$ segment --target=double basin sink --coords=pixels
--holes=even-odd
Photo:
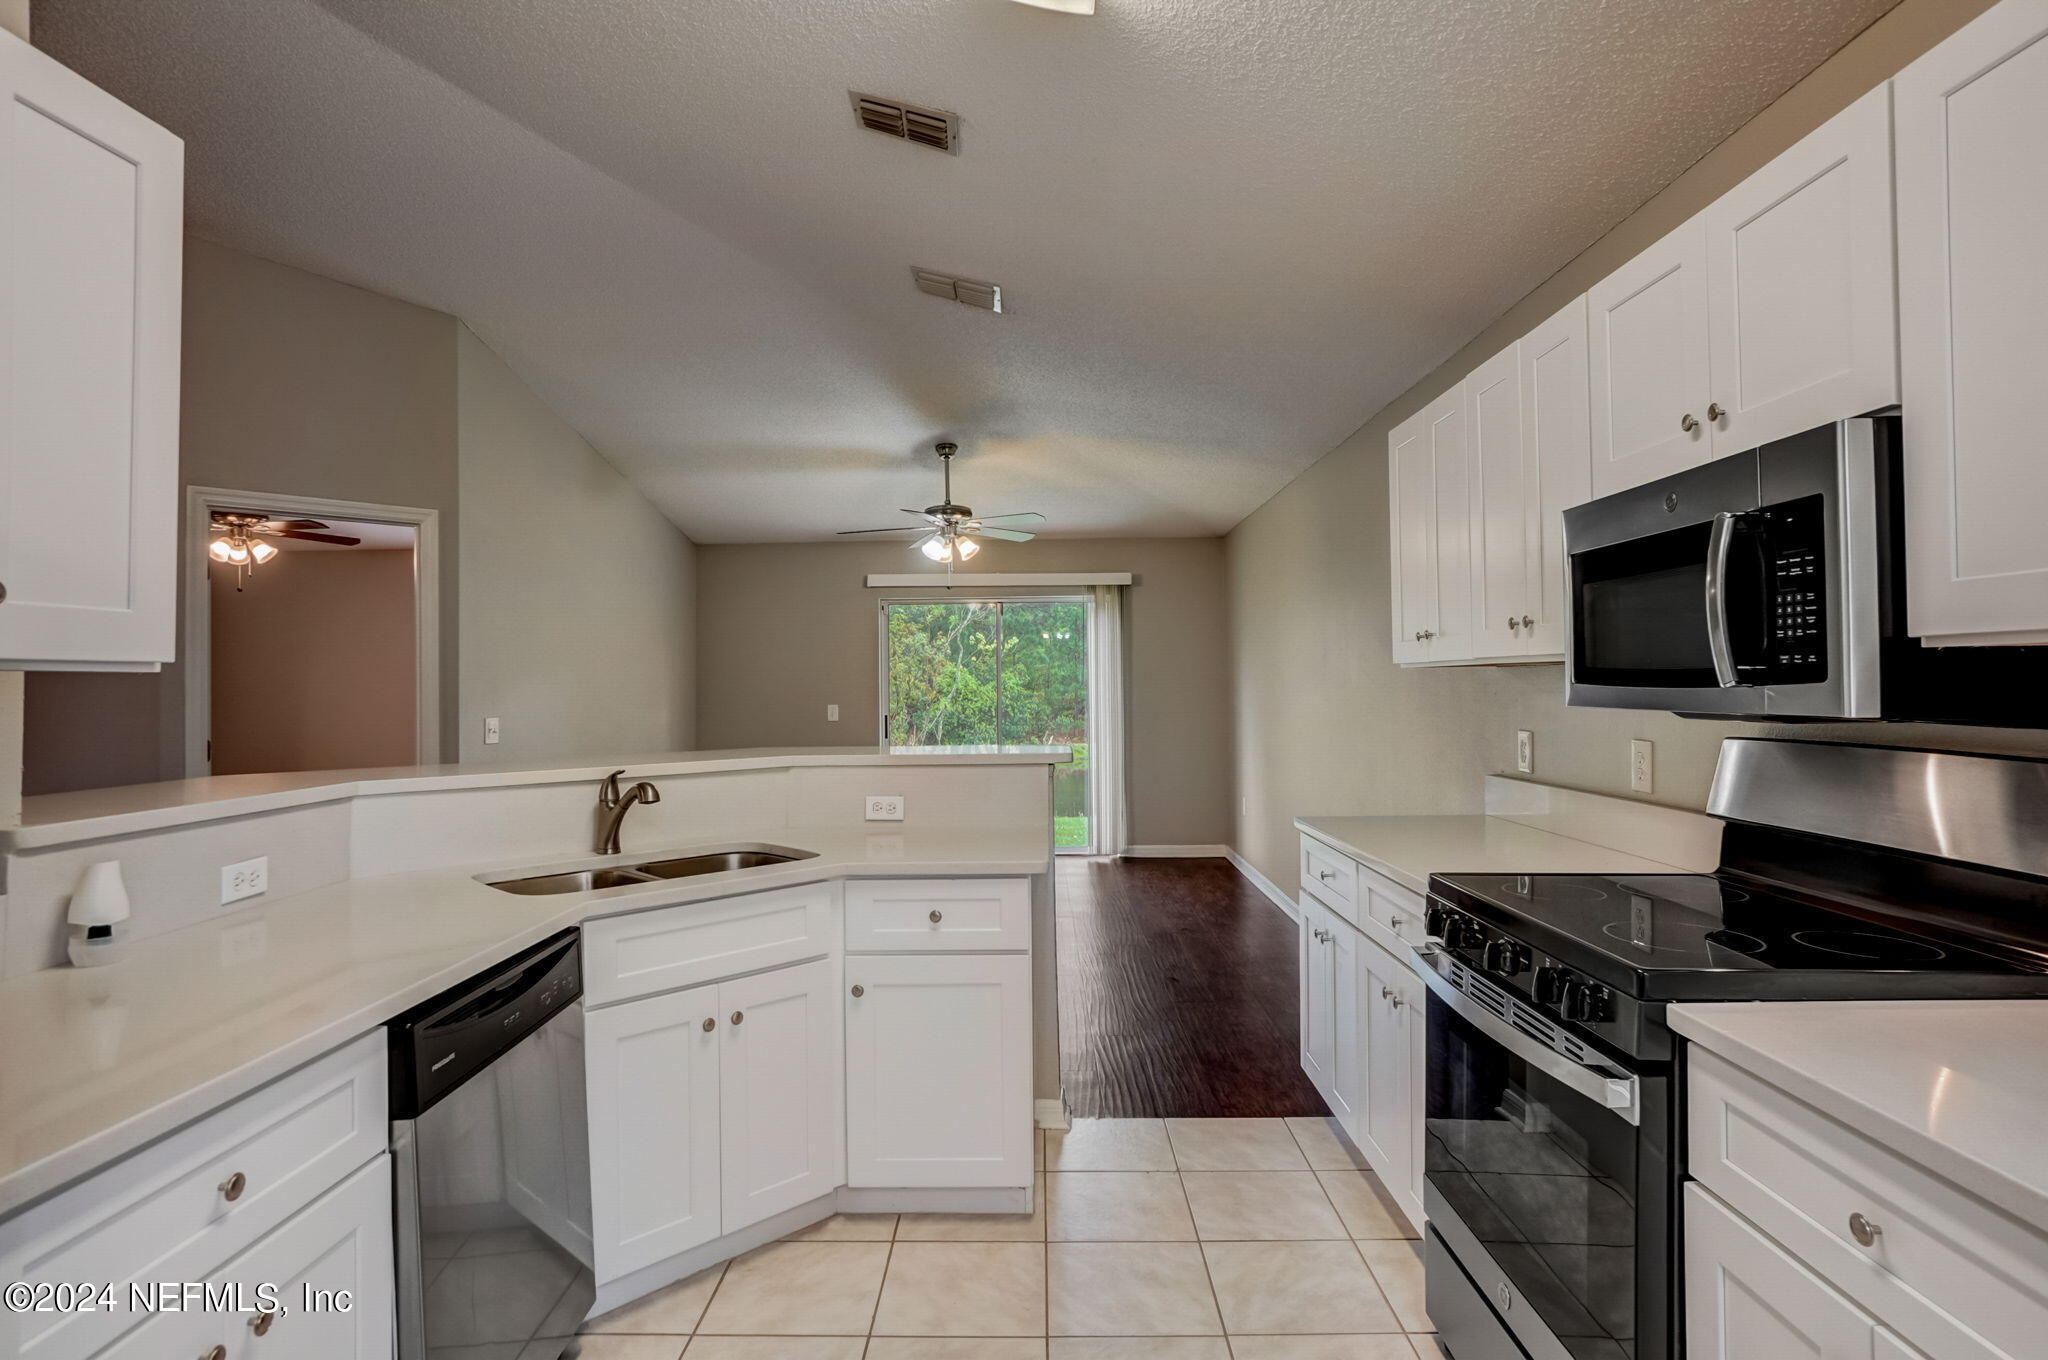
[[[815,857],[815,852],[752,846],[695,852],[625,865],[614,865],[486,881],[487,885],[503,892],[519,895],[551,895],[598,891],[791,862]]]

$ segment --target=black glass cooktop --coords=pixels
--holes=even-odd
[[[1932,975],[1983,974],[2011,979],[2023,993],[2048,992],[2048,960],[2030,961],[1793,897],[1757,885],[1709,875],[1460,875],[1442,876],[1440,896],[1598,976],[1614,979],[1641,995],[1710,996],[1721,986],[1732,996],[1799,995],[1799,977],[1814,979],[1815,994],[1841,994],[1846,986],[1877,998],[1901,992],[1901,976],[1917,976],[1944,991]],[[1839,975],[1868,975],[1866,986]]]

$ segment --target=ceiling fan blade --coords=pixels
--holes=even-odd
[[[847,531],[837,531],[837,536],[857,535],[862,534],[904,532],[924,532],[927,526],[921,525],[903,525],[889,527]]]
[[[979,524],[991,524],[1009,521],[1026,521],[1043,522],[1046,517],[1042,514],[1035,512],[1016,512],[1012,513],[976,517]]]
[[[326,530],[330,527],[326,522],[308,519],[290,519],[274,518],[265,521],[262,527],[268,529]]]
[[[1031,541],[1036,537],[1035,533],[1001,528],[992,528],[984,526],[964,530],[961,532],[974,536],[1017,542]]]
[[[264,532],[265,536],[296,539],[334,544],[344,546],[355,546],[363,542],[360,538],[287,529]]]

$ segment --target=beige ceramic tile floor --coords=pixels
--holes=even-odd
[[[1041,1134],[1043,1169],[1032,1215],[869,1215],[836,1217],[584,1325],[582,1360],[1367,1360],[1439,1360],[1422,1302],[1420,1251],[1377,1179],[1323,1119],[1288,1120],[1081,1120],[1070,1131]]]

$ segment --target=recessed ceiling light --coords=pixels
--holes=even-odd
[[[1085,15],[1094,15],[1096,6],[1096,0],[1015,0],[1015,2],[1046,10]]]

